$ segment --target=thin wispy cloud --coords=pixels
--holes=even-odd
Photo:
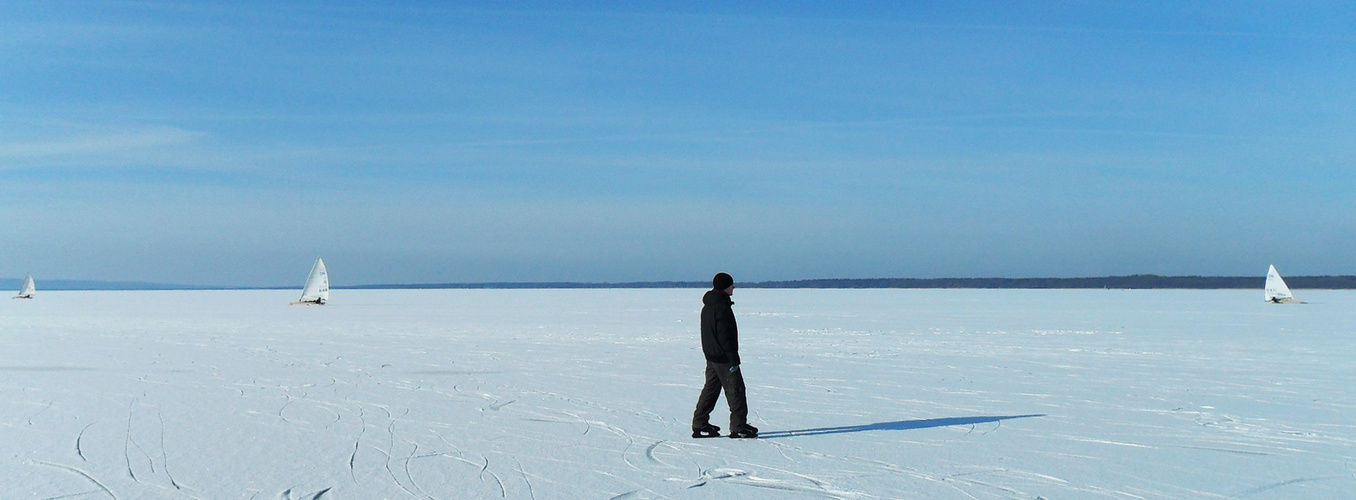
[[[0,142],[0,162],[20,160],[64,160],[96,158],[111,155],[125,158],[139,154],[156,155],[167,148],[178,147],[202,142],[209,134],[173,127],[135,127],[83,132],[76,135],[47,137],[20,142]]]

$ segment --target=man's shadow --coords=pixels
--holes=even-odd
[[[775,438],[809,436],[883,430],[904,430],[998,422],[1003,420],[1034,417],[1042,417],[1046,414],[1031,414],[1027,415],[957,417],[884,422],[852,426],[832,427],[782,431],[775,431],[760,433],[758,437],[763,439]]]

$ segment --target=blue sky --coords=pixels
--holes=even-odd
[[[300,284],[316,255],[327,259],[335,284],[450,282],[704,280],[721,269],[741,280],[898,277],[1065,277],[1134,274],[1264,275],[1269,263],[1288,275],[1356,273],[1356,8],[1347,2],[748,2],[485,2],[446,7],[443,2],[3,2],[0,9],[0,275],[246,286]]]

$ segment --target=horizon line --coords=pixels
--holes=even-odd
[[[1134,274],[1128,275],[1063,278],[1046,277],[1026,278],[832,278],[752,281],[736,284],[742,288],[783,289],[1087,289],[1237,289],[1260,288],[1266,276],[1227,276]],[[608,282],[554,281],[522,281],[331,285],[332,289],[619,289],[709,288],[709,283],[702,281],[657,280],[653,281]],[[54,279],[39,281],[40,288],[51,291],[192,290],[281,290],[300,289],[300,285],[278,286],[245,286],[193,285],[127,281]],[[1356,289],[1356,275],[1312,275],[1285,278],[1292,289]],[[0,282],[21,283],[22,278],[0,280]]]

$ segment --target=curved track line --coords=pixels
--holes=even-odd
[[[172,486],[177,490],[183,490],[177,483],[168,469],[168,461],[167,452],[165,446],[165,434],[164,421],[161,409],[157,406],[157,415],[160,426],[160,443],[162,458],[162,468],[169,479]]]
[[[81,497],[94,493],[99,493],[99,490],[91,490],[89,491],[81,492],[58,496],[54,497],[49,497],[42,500],[58,500],[70,498],[74,498]]]
[[[418,496],[415,492],[406,487],[403,483],[399,481],[398,477],[391,467],[391,462],[394,457],[395,432],[394,429],[399,418],[402,418],[409,413],[408,407],[405,412],[399,417],[393,417],[387,429],[389,437],[388,444],[388,448],[385,454],[387,457],[385,468],[395,484],[408,493],[413,496]],[[384,409],[390,416],[390,411]]]
[[[410,471],[410,462],[414,459],[418,449],[418,444],[413,442],[407,441],[414,445],[414,447],[409,456],[404,461],[404,472],[412,487],[422,495],[427,498],[432,498],[418,486],[416,481],[414,480]]]
[[[1295,484],[1333,479],[1340,479],[1344,476],[1325,476],[1321,477],[1298,478],[1259,487],[1229,498],[1241,498],[1253,495],[1278,488]]]
[[[80,475],[96,485],[105,493],[116,500],[118,497],[100,482],[88,474],[81,470],[73,467],[39,460],[33,460],[32,463],[39,464],[62,469],[70,471]]]
[[[358,435],[355,439],[354,449],[351,455],[348,463],[350,470],[351,477],[355,485],[359,484],[356,479],[356,473],[354,464],[363,434],[365,433],[366,424],[364,416],[364,409],[359,405],[360,414],[359,417],[361,424],[360,431]]]
[[[300,425],[300,422],[288,419],[284,414],[285,409],[297,400],[308,398],[308,393],[303,390],[303,395],[299,398],[292,397],[288,393],[283,395],[288,399],[283,406],[279,408],[277,414],[281,419],[290,424],[296,425]]]
[[[527,486],[529,492],[529,496],[531,500],[535,500],[535,494],[532,486],[524,470],[523,470],[521,462],[515,457],[514,458],[515,462],[518,466],[518,471],[522,476],[524,481]]]
[[[79,433],[75,442],[75,449],[79,458],[83,461],[88,461],[84,455],[81,446],[81,442],[84,434],[90,426],[91,426],[98,422],[92,422],[86,425]]]
[[[654,452],[655,449],[666,442],[665,440],[661,440],[651,445],[647,448],[645,453],[647,458],[656,463],[668,466],[672,465],[656,458]]]
[[[130,463],[130,447],[132,443],[131,433],[131,429],[133,413],[133,408],[136,402],[135,397],[129,405],[129,409],[124,444],[124,455],[126,470],[131,478],[138,483],[142,482],[136,477],[134,472]]]
[[[488,471],[489,461],[487,456],[481,455],[484,462],[479,475],[479,479],[484,483],[484,475],[488,473],[496,480],[501,490],[501,497],[506,497],[506,490],[501,480],[495,473]]]
[[[27,419],[27,425],[33,425],[33,419],[43,413],[53,405],[54,401],[49,401],[45,407],[32,415]]]

